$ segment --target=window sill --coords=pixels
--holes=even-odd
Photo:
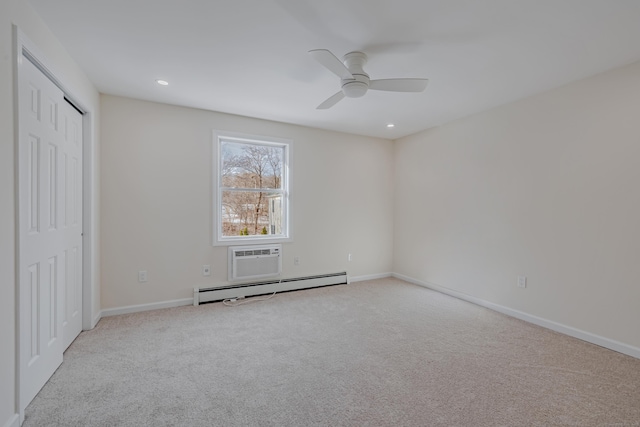
[[[272,244],[279,243],[288,243],[293,241],[292,237],[269,238],[250,238],[245,237],[243,238],[233,238],[221,240],[217,240],[213,242],[213,246],[225,246],[248,245]]]

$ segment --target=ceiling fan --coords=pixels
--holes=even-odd
[[[320,104],[316,109],[326,109],[330,108],[345,97],[356,98],[365,95],[368,89],[399,92],[420,92],[424,91],[428,83],[428,79],[415,78],[403,78],[370,80],[369,75],[362,69],[367,61],[367,55],[362,52],[356,51],[345,54],[342,62],[332,53],[328,50],[324,49],[309,50],[309,53],[313,58],[330,71],[337,75],[341,80],[341,90]]]

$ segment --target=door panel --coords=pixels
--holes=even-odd
[[[60,103],[64,101],[62,92],[27,60],[23,58],[20,67],[19,79],[20,88],[19,195],[19,207],[20,281],[19,285],[20,311],[20,399],[26,406],[62,362],[61,321],[57,315],[62,299],[59,285],[59,271],[57,264],[59,233],[55,226],[57,213],[53,207],[57,202],[57,153],[60,140],[57,130],[57,110]]]
[[[65,101],[61,106],[61,123],[64,142],[62,146],[61,162],[64,166],[61,170],[62,181],[61,190],[63,192],[61,214],[65,219],[62,229],[65,241],[64,262],[64,307],[62,311],[63,321],[63,345],[65,349],[69,346],[82,330],[82,180],[82,116],[78,111]]]

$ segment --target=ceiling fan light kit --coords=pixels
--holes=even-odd
[[[365,72],[363,68],[367,61],[367,54],[356,51],[345,54],[342,62],[332,53],[328,50],[324,49],[317,49],[309,51],[313,58],[330,71],[337,75],[341,80],[341,90],[320,104],[316,109],[326,109],[330,108],[345,97],[352,98],[356,98],[364,96],[369,89],[376,90],[399,92],[420,92],[424,91],[428,83],[428,79],[412,78],[370,80],[369,75]]]
[[[368,85],[365,83],[357,81],[350,81],[346,82],[343,82],[342,90],[345,96],[351,98],[356,98],[361,97],[365,95],[368,89]]]

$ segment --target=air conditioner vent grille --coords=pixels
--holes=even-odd
[[[279,252],[278,248],[271,248],[269,249],[244,250],[240,250],[234,251],[234,256],[237,257],[255,256],[266,255],[277,255]]]

